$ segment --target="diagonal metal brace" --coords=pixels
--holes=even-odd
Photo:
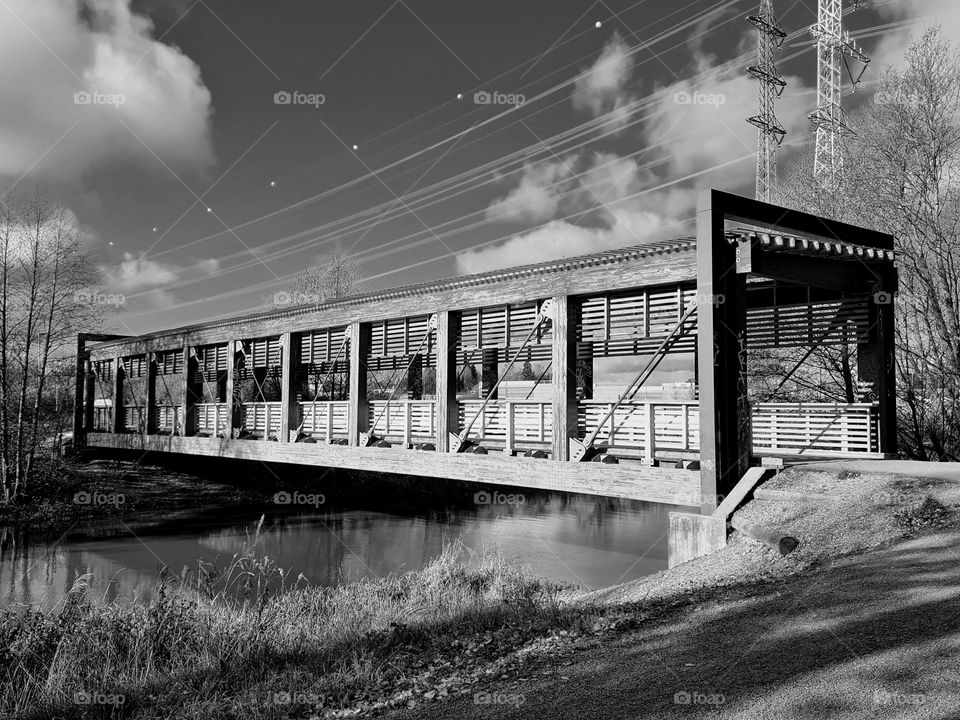
[[[536,317],[533,326],[521,345],[484,399],[477,411],[464,427],[459,434],[449,433],[449,450],[453,453],[459,453],[465,448],[467,435],[482,414],[505,377],[510,371],[541,325],[548,320],[553,321],[553,300],[549,298],[544,300]]]

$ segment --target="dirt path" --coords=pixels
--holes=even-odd
[[[735,718],[739,719],[928,718],[939,720],[960,718],[960,530],[953,528],[835,561],[822,571],[792,577],[758,590],[747,598],[719,600],[676,612],[608,643],[529,668],[522,677],[500,678],[477,684],[472,693],[390,714],[390,718],[537,718]]]

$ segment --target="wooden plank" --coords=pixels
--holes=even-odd
[[[157,417],[156,378],[157,374],[156,357],[155,353],[151,352],[146,354],[146,362],[145,405],[146,417],[143,424],[145,434],[151,435],[156,433],[157,429]]]
[[[111,448],[284,463],[453,479],[489,484],[579,493],[688,506],[699,501],[697,473],[679,469],[608,465],[598,463],[569,463],[508,457],[502,454],[478,455],[301,443],[272,443],[214,438],[126,435],[91,433],[88,439],[91,447]]]
[[[712,516],[727,521],[730,517],[757,485],[773,472],[768,468],[758,467],[751,467],[717,507]]]
[[[299,364],[299,355],[301,344],[299,336],[289,332],[284,332],[281,336],[281,386],[280,427],[278,438],[280,442],[291,442],[291,433],[300,423],[298,401],[294,384],[294,370]]]
[[[124,373],[121,356],[116,356],[113,360],[113,394],[111,428],[113,433],[119,433],[123,432],[125,425],[125,415],[123,401],[123,395]]]
[[[242,341],[228,340],[226,345],[227,359],[226,396],[226,420],[224,434],[227,439],[232,438],[235,427],[235,421],[236,415],[239,410],[235,404],[235,385],[238,343]]]
[[[368,323],[355,322],[350,324],[350,349],[348,439],[351,446],[357,446],[360,441],[360,434],[367,432],[369,426],[367,389],[368,371],[365,363],[370,351],[372,336],[372,326]]]
[[[576,301],[565,295],[553,297],[552,314],[552,452],[551,456],[554,461],[565,461],[569,459],[569,438],[576,437],[577,427],[576,373]]]

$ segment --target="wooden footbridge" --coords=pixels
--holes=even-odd
[[[696,236],[288,308],[133,337],[80,336],[78,346],[75,433],[77,444],[417,475],[605,495],[701,507],[707,513],[759,457],[804,455],[878,458],[895,451],[892,299],[896,288],[892,237],[713,190],[701,196]],[[750,402],[746,354],[754,349],[821,346],[854,340],[859,380],[870,394],[854,404]],[[650,396],[646,382],[666,357],[689,357],[693,382],[680,397]],[[604,362],[632,374],[612,396],[601,397],[593,375]],[[534,383],[509,381],[526,362],[543,369]]]

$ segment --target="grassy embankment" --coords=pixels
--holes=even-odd
[[[828,568],[833,560],[953,523],[960,493],[957,484],[867,476],[836,477],[820,473],[788,472],[772,483],[796,490],[833,493],[837,499],[825,513],[816,506],[753,502],[743,510],[752,520],[785,526],[801,539],[800,549],[785,559],[738,535],[722,552],[648,579],[593,594],[533,579],[518,568],[492,558],[466,567],[461,552],[454,547],[424,570],[330,589],[301,587],[294,578],[284,578],[284,590],[267,593],[263,582],[281,571],[250,555],[239,555],[225,576],[212,577],[202,567],[196,576],[169,580],[148,605],[99,602],[81,583],[55,613],[5,614],[0,621],[0,714],[25,717],[234,718],[338,717],[389,707],[417,706],[533,674],[545,674],[571,662],[557,659],[584,648],[596,648],[704,602],[775,593],[776,582]],[[237,587],[246,588],[245,600],[235,601]]]

